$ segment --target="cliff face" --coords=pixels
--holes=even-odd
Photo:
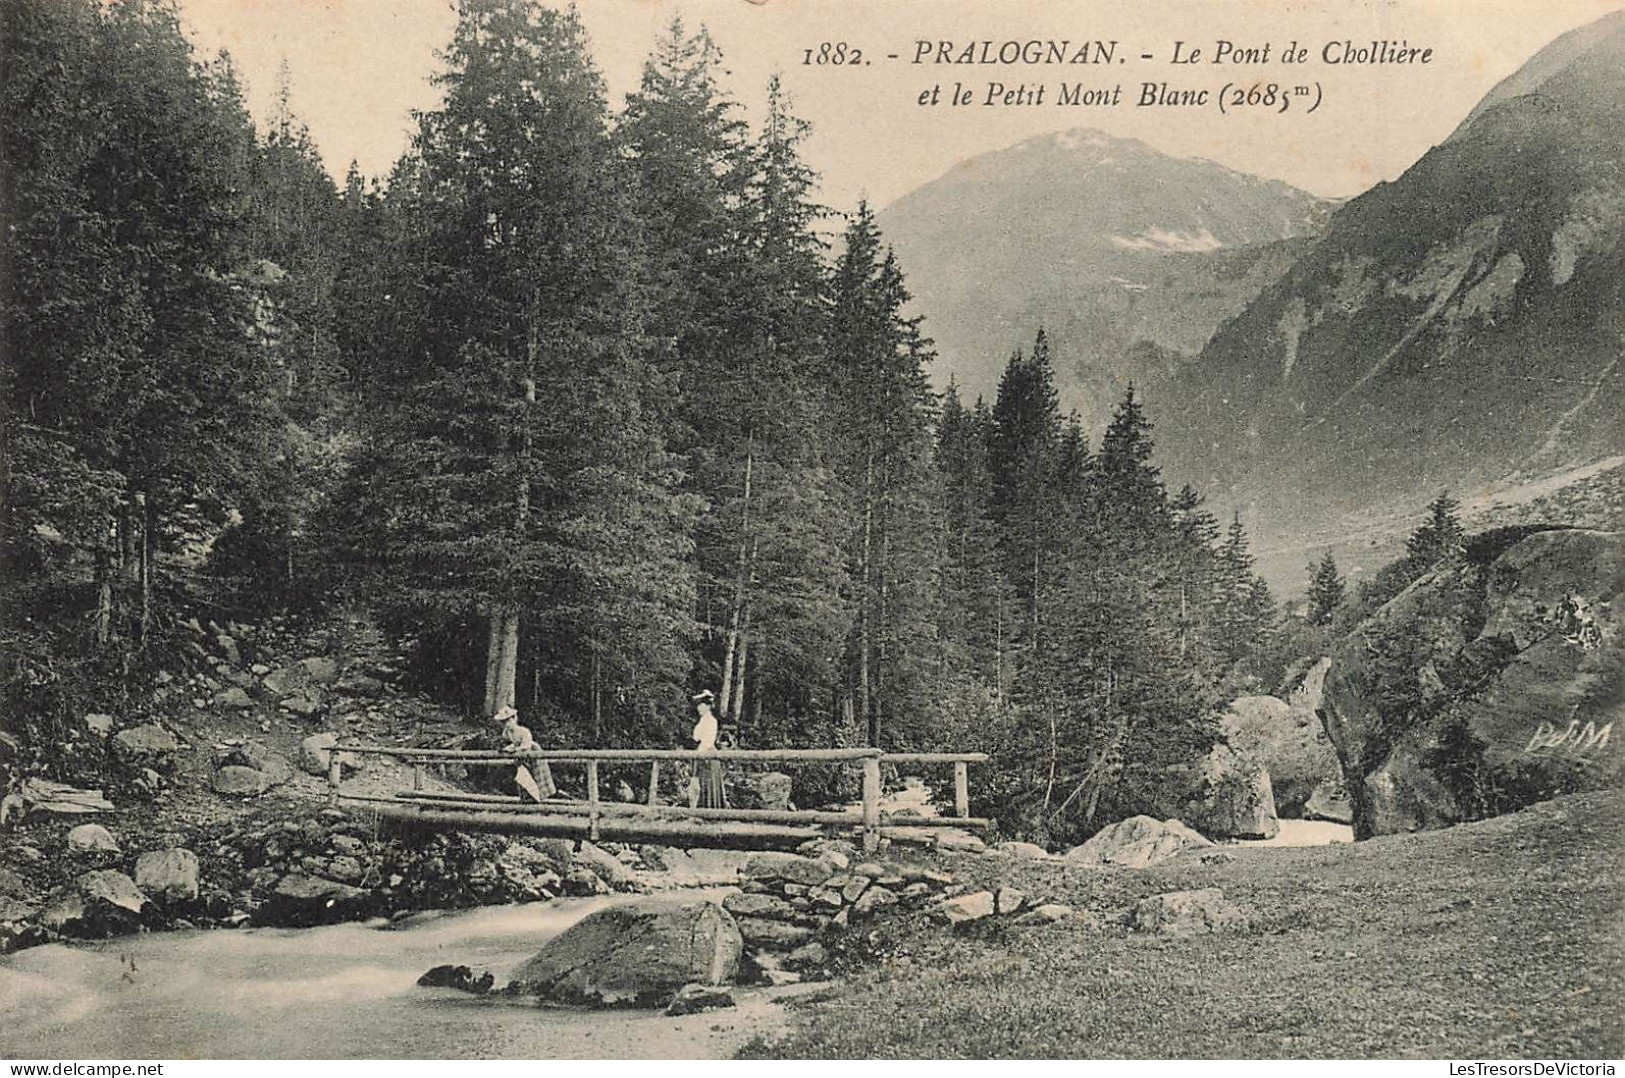
[[[1354,808],[1356,837],[1430,828],[1509,811],[1558,794],[1616,786],[1625,770],[1625,756],[1612,728],[1625,714],[1625,650],[1620,637],[1620,603],[1625,584],[1625,535],[1610,532],[1555,530],[1482,541],[1464,562],[1427,574],[1378,611],[1335,649],[1320,706],[1326,731],[1335,746]]]

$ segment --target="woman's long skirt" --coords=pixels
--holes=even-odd
[[[709,808],[727,808],[727,804],[722,765],[721,761],[708,761],[699,764],[700,790],[700,807]]]

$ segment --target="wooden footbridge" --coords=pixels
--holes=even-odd
[[[969,816],[968,765],[989,759],[977,753],[887,753],[877,748],[689,751],[685,750],[591,749],[535,750],[517,753],[341,743],[331,751],[328,778],[332,802],[362,806],[382,819],[415,828],[533,835],[683,846],[755,849],[792,848],[812,838],[855,835],[871,851],[883,839],[918,840],[935,827],[987,831],[991,821]],[[862,805],[846,810],[700,808],[660,802],[661,765],[696,767],[710,765],[838,765],[862,769]],[[555,795],[539,802],[514,796],[424,790],[426,767],[513,768],[521,764],[585,768],[585,800]],[[954,815],[929,817],[882,811],[882,764],[904,767],[953,767]],[[343,754],[391,756],[413,765],[413,788],[385,796],[345,791],[341,763]],[[600,796],[600,766],[648,765],[647,797],[641,802],[607,801]]]

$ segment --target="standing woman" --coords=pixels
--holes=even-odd
[[[691,699],[696,709],[697,721],[691,735],[701,753],[716,752],[719,733],[719,722],[712,709],[711,703],[715,696],[710,690],[703,690]],[[722,761],[706,761],[698,764],[699,796],[699,806],[707,808],[727,808],[727,804],[723,778]]]

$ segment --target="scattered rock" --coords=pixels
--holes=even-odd
[[[82,903],[80,929],[89,927],[98,932],[125,931],[134,929],[149,900],[128,876],[115,870],[99,870],[86,873],[78,878],[75,885]]]
[[[239,710],[250,709],[253,705],[252,699],[244,687],[233,685],[216,695],[214,702],[219,706]]]
[[[357,859],[348,855],[338,855],[328,860],[324,875],[328,878],[344,883],[355,884],[359,882],[365,874],[363,868]]]
[[[141,766],[168,767],[179,750],[179,745],[173,734],[158,725],[149,723],[121,730],[112,739],[114,755],[125,762]]]
[[[1076,864],[1107,864],[1138,868],[1145,868],[1169,859],[1191,849],[1213,846],[1212,842],[1178,820],[1160,821],[1142,814],[1106,827],[1083,844],[1067,851],[1063,860]]]
[[[705,1011],[736,1006],[736,1002],[729,988],[721,985],[690,983],[679,990],[665,1009],[665,1014],[669,1016],[680,1016],[698,1013]]]
[[[761,947],[782,951],[794,949],[809,941],[813,935],[813,930],[802,926],[761,918],[743,916],[737,919],[737,927],[744,940],[753,947]]]
[[[588,1003],[603,1006],[652,1003],[667,998],[691,982],[713,985],[730,983],[737,974],[742,951],[742,935],[732,916],[713,902],[636,902],[595,911],[547,943],[538,953],[512,974],[513,987],[520,992],[566,1002]]]
[[[278,703],[279,708],[304,718],[308,718],[317,714],[322,711],[322,705],[314,698],[308,695],[301,694],[281,699]]]
[[[233,666],[241,665],[241,654],[237,643],[230,634],[222,633],[216,637],[216,644],[221,654],[227,662]]]
[[[228,765],[215,772],[212,782],[214,791],[225,796],[246,798],[258,796],[266,791],[271,784],[267,775],[255,769],[237,765]]]
[[[100,852],[115,854],[121,852],[121,847],[111,833],[103,825],[92,823],[85,823],[72,828],[67,835],[68,850],[75,853]]]
[[[1011,841],[1000,843],[994,847],[997,851],[1021,858],[1038,860],[1051,858],[1051,854],[1041,846],[1032,843]]]
[[[1183,936],[1244,928],[1251,921],[1248,912],[1226,900],[1221,889],[1215,887],[1155,895],[1142,900],[1133,908],[1132,923],[1137,930],[1175,936]]]
[[[261,684],[264,692],[271,697],[281,698],[290,696],[306,686],[309,680],[308,676],[299,666],[287,666],[269,672],[263,675]]]
[[[637,889],[638,885],[636,874],[616,857],[591,842],[583,840],[575,856],[575,860],[595,873],[610,889],[618,891],[629,891]]]
[[[371,896],[367,891],[342,883],[301,873],[289,873],[279,880],[261,913],[262,923],[308,926],[349,919],[362,909]]]
[[[478,995],[487,995],[495,984],[494,974],[487,971],[477,977],[468,966],[447,964],[432,968],[418,979],[417,984],[422,987],[450,988]]]
[[[265,776],[268,786],[280,785],[292,778],[293,769],[286,757],[257,742],[250,741],[230,748],[217,758],[218,766],[236,766],[249,768],[260,772]]]
[[[322,656],[301,659],[297,665],[308,679],[320,685],[329,685],[336,681],[339,675],[338,663],[330,657]]]
[[[590,897],[610,893],[610,886],[597,874],[587,867],[576,867],[567,871],[562,880],[562,890],[567,895],[578,897]]]
[[[810,942],[791,951],[784,959],[785,968],[797,971],[823,968],[828,960],[827,949],[819,942]]]
[[[994,915],[997,910],[996,898],[992,891],[978,891],[947,900],[938,907],[940,915],[951,925],[956,927]]]
[[[84,723],[89,732],[96,736],[105,738],[110,735],[115,725],[115,720],[113,716],[105,713],[89,713],[84,716]]]
[[[352,697],[369,698],[377,696],[383,690],[383,683],[378,679],[362,673],[352,673],[332,685],[335,692]]]
[[[178,847],[144,853],[138,857],[135,868],[135,885],[148,896],[162,903],[194,902],[199,897],[199,861],[191,850]]]
[[[1017,912],[1025,905],[1027,898],[1025,893],[1013,887],[1000,887],[996,893],[996,909],[999,914],[1006,915]]]
[[[1057,903],[1046,903],[1037,906],[1028,911],[1021,919],[1025,923],[1055,923],[1074,917],[1075,913],[1072,907]]]
[[[339,741],[339,735],[331,732],[323,732],[308,736],[301,742],[299,762],[301,769],[313,775],[326,778],[328,772],[332,751]],[[340,760],[341,771],[356,771],[361,769],[361,760],[355,753],[341,752]]]
[[[878,910],[897,905],[900,901],[896,893],[883,886],[876,885],[867,889],[851,907],[852,918],[863,919],[870,917]]]

